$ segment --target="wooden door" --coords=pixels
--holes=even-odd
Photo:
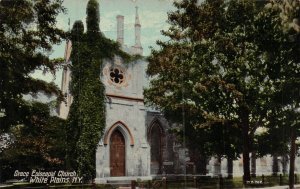
[[[110,175],[113,176],[125,176],[125,140],[122,134],[119,130],[115,130],[112,134],[111,136],[110,145]]]

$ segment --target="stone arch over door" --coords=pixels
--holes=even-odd
[[[126,176],[126,160],[127,148],[130,144],[130,146],[134,146],[134,139],[132,134],[130,130],[127,125],[120,121],[119,121],[115,123],[105,132],[105,133],[103,141],[105,146],[109,146],[109,160],[110,176],[114,177],[115,176]]]
[[[126,152],[125,139],[122,133],[119,129],[115,129],[112,133],[110,137],[110,176],[125,176],[125,172]]]
[[[151,159],[150,166],[150,170],[151,174],[162,174],[163,170],[163,153],[165,145],[165,133],[163,129],[161,124],[158,119],[155,119],[150,125],[149,129],[148,127],[148,132],[147,136],[150,147],[150,161]]]
[[[130,130],[127,125],[120,121],[119,121],[115,123],[105,132],[104,139],[104,145],[107,145],[109,142],[110,137],[113,131],[118,128],[123,134],[125,138],[126,139],[125,135],[126,136],[128,136],[127,139],[128,137],[131,146],[134,146],[134,139],[132,134]]]

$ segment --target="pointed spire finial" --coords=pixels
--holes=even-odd
[[[136,8],[136,14],[135,21],[135,25],[140,25],[139,17],[138,12],[138,6],[134,7]]]
[[[133,46],[134,52],[134,54],[138,54],[142,55],[142,49],[143,51],[141,44],[141,26],[138,13],[138,8],[136,5],[135,9],[136,8],[135,26],[135,45]]]

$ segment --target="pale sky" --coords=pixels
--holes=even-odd
[[[148,56],[150,52],[149,46],[156,47],[155,43],[158,39],[162,40],[166,39],[161,35],[160,31],[168,28],[167,19],[167,12],[175,9],[172,3],[175,0],[98,0],[100,7],[100,30],[103,32],[105,36],[113,40],[116,40],[116,24],[117,26],[116,17],[118,15],[124,15],[124,39],[125,45],[130,46],[134,45],[134,33],[135,11],[135,7],[138,6],[138,9],[141,26],[141,43],[144,50],[144,56]],[[75,20],[82,20],[85,25],[86,19],[86,7],[88,0],[64,0],[64,5],[67,10],[67,14],[61,14],[57,19],[57,26],[67,31],[69,27],[68,24],[68,19],[70,19],[70,25],[71,29]],[[34,77],[42,78],[48,81],[54,81],[60,88],[61,82],[61,71],[57,72],[55,80],[50,74],[43,75],[41,71],[34,72]],[[65,43],[63,42],[60,46],[55,46],[51,55],[50,56],[51,58],[62,57],[64,56]]]
[[[105,35],[107,37],[114,40],[116,39],[116,15],[124,15],[124,35],[125,44],[129,46],[134,45],[134,31],[135,11],[135,7],[138,6],[139,11],[139,15],[141,26],[141,42],[144,49],[144,55],[146,56],[150,54],[149,46],[155,46],[155,41],[163,37],[160,32],[163,29],[168,29],[168,24],[166,23],[167,17],[167,12],[175,9],[172,4],[173,0],[98,0],[100,7],[100,29]],[[67,14],[59,16],[57,20],[58,27],[68,30],[68,20],[70,17],[71,23],[71,29],[73,24],[77,20],[81,20],[85,25],[86,15],[86,7],[88,0],[64,0],[64,5],[67,9]],[[59,57],[63,56],[63,49],[62,47],[59,49],[56,48],[51,57]]]

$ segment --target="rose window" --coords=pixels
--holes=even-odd
[[[115,83],[118,84],[122,84],[124,81],[124,73],[121,69],[117,68],[111,68],[110,71],[110,80]]]

